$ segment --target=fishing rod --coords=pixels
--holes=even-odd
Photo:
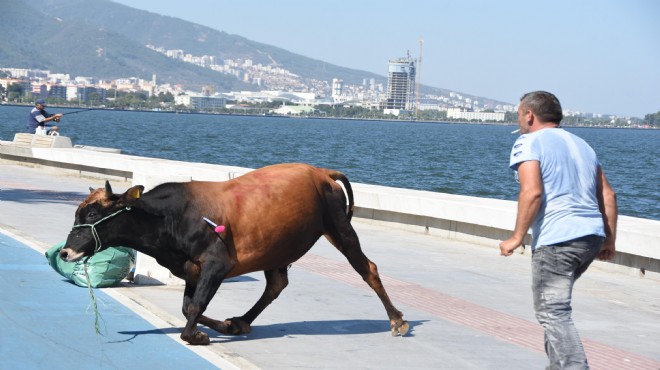
[[[64,113],[61,115],[65,115],[74,114],[86,111],[94,110],[97,108],[90,108],[86,109],[83,109],[75,111]]]
[[[64,113],[62,113],[62,116],[70,114],[74,114],[87,111],[93,110],[96,108],[89,108],[87,109],[83,109],[75,111]],[[55,118],[54,121],[59,123],[61,117],[57,117],[59,118]]]

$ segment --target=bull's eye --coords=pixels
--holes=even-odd
[[[89,221],[92,221],[96,219],[97,218],[97,214],[96,212],[92,210],[86,215],[86,219]]]

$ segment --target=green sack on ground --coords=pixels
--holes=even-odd
[[[96,253],[86,262],[89,279],[89,285],[93,288],[100,288],[115,285],[124,279],[130,272],[131,266],[134,262],[134,252],[131,248],[123,247],[110,247],[102,251]],[[51,267],[61,275],[72,281],[77,285],[83,287],[87,287],[88,283],[85,273],[85,267],[84,258],[76,262],[67,262],[61,259],[58,252],[63,248],[65,241],[55,245],[46,251],[45,255]]]

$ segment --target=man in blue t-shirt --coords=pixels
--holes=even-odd
[[[594,151],[584,140],[560,128],[559,124],[563,117],[560,103],[554,95],[541,90],[523,95],[517,111],[521,135],[513,146],[510,157],[510,167],[516,171],[520,186],[516,224],[511,238],[500,243],[501,256],[509,256],[522,244],[528,229],[532,228],[532,286],[536,318],[545,330],[545,349],[550,362],[548,369],[589,369],[582,344],[572,319],[571,295],[574,283],[595,259],[608,260],[614,257],[618,213],[616,195],[607,180]]]
[[[59,127],[55,126],[46,125],[46,123],[51,121],[58,122],[62,115],[61,113],[55,114],[50,114],[45,111],[46,104],[43,99],[37,99],[35,102],[35,108],[32,109],[28,116],[27,131],[29,133],[45,135],[51,135],[57,132]],[[50,126],[50,130],[46,128]]]

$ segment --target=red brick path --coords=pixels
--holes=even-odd
[[[508,342],[533,351],[544,353],[543,338],[543,330],[538,323],[525,320],[436,291],[421,286],[417,284],[391,278],[381,275],[381,279],[391,299],[445,320],[468,327],[500,340]],[[582,338],[591,369],[597,370],[660,370],[660,362],[591,340]],[[339,262],[309,253],[295,263],[295,266],[319,275],[349,284],[354,287],[372,291],[347,262]]]

